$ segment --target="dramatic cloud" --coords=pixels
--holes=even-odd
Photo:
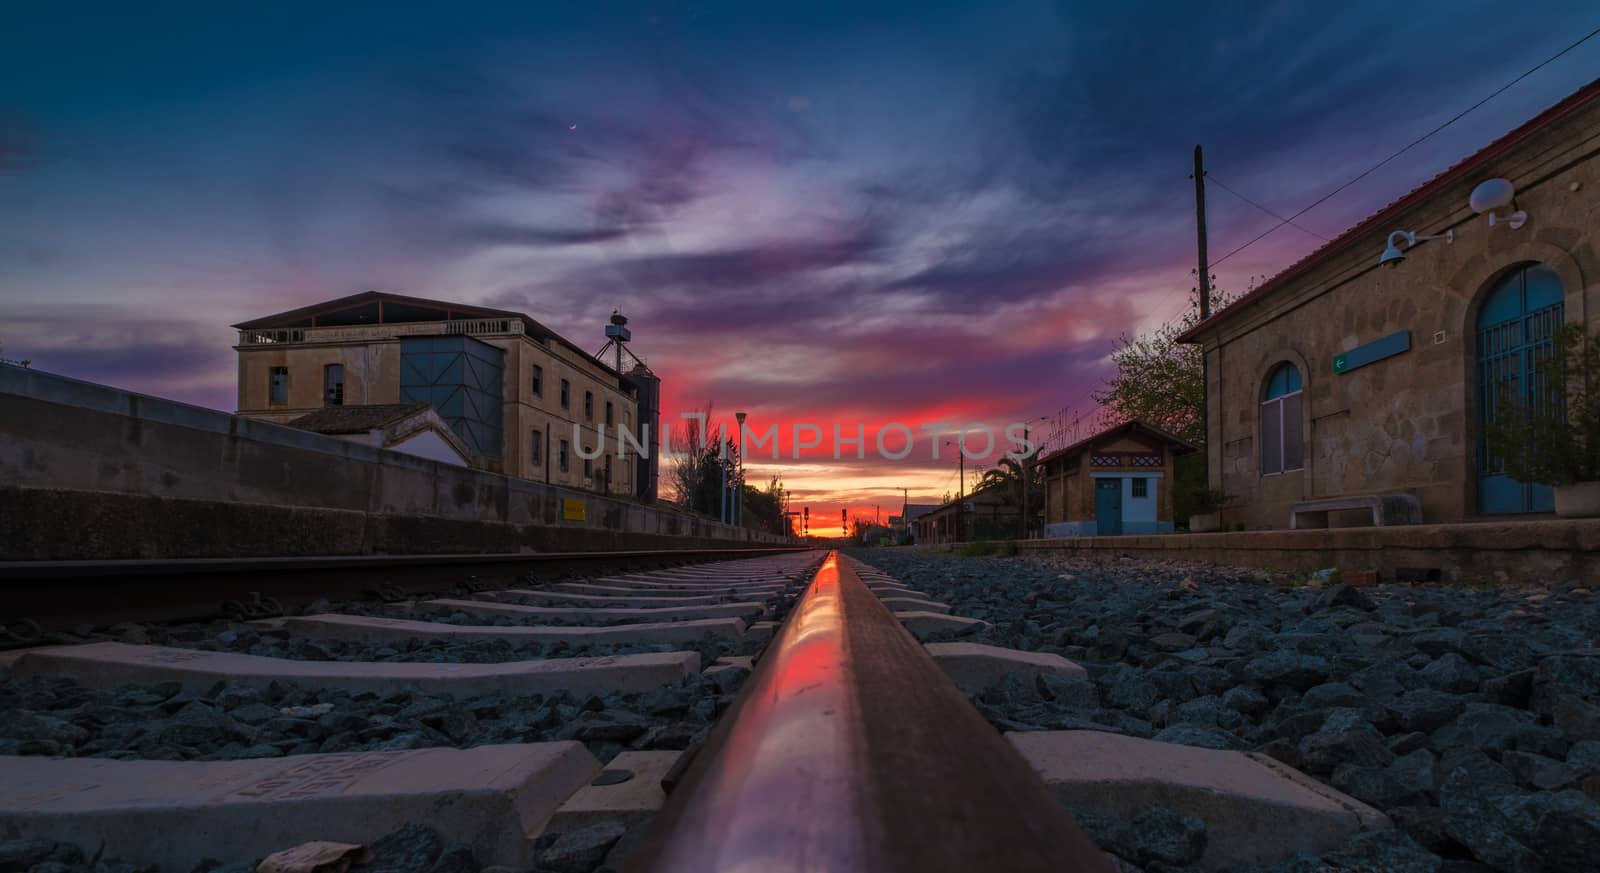
[[[745,410],[760,423],[863,426],[870,440],[886,424],[1028,422],[1058,436],[1086,414],[1116,337],[1180,315],[1194,280],[1192,146],[1203,142],[1213,179],[1284,215],[1299,210],[1591,29],[1581,4],[1458,2],[1448,16],[1405,14],[1384,3],[1083,4],[1040,0],[998,6],[697,3],[518,4],[492,11],[410,4],[374,16],[355,7],[234,10],[200,3],[181,11],[108,10],[94,29],[44,7],[9,22],[0,46],[0,170],[0,343],[44,369],[226,409],[233,407],[232,321],[372,288],[523,310],[591,349],[613,307],[631,317],[636,349],[663,377],[667,409]],[[1240,291],[1585,82],[1600,63],[1598,40],[1555,63],[1311,213],[1216,267],[1221,287]],[[860,513],[959,490],[954,457],[930,458],[931,438],[903,462],[832,456],[829,445],[752,465],[760,477],[778,472],[827,529],[843,504]],[[1273,226],[1277,220],[1213,184],[1208,202],[1213,261]]]

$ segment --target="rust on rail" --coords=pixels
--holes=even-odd
[[[988,724],[922,648],[848,566],[832,552],[758,665],[732,712],[723,718],[672,794],[630,867],[641,873],[712,873],[716,871],[780,871],[968,873],[975,870],[1038,871],[1111,871],[1105,855],[1089,841],[1021,756]]]

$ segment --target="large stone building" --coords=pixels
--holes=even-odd
[[[642,365],[623,375],[530,317],[519,313],[377,292],[367,292],[233,325],[238,331],[238,413],[243,416],[286,423],[328,406],[427,403],[489,468],[520,477],[572,487],[655,499],[658,431],[658,380]],[[647,463],[630,443],[624,458],[617,431],[626,430],[638,444],[651,446]]]
[[[1564,321],[1593,325],[1600,313],[1600,85],[1598,80],[1378,212],[1196,327],[1183,340],[1203,345],[1207,366],[1207,459],[1210,485],[1238,499],[1223,521],[1252,528],[1285,528],[1295,502],[1338,496],[1406,493],[1419,499],[1424,523],[1549,512],[1550,489],[1509,480],[1484,447],[1483,434],[1500,384],[1530,392],[1531,363],[1549,344],[1552,327]],[[1483,182],[1509,180],[1515,201],[1480,213],[1468,200]],[[1329,520],[1336,525],[1358,521],[1353,515]]]

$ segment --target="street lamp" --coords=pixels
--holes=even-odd
[[[955,541],[964,541],[964,518],[965,512],[964,489],[965,485],[964,470],[964,447],[959,439],[946,441],[945,445],[957,445],[959,477],[957,502],[958,506],[958,520]]]

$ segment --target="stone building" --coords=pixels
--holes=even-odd
[[[1036,461],[1044,482],[1044,537],[1170,533],[1174,530],[1172,492],[1175,456],[1195,452],[1197,447],[1144,422],[1132,421],[1103,431],[1077,443],[1043,456]]]
[[[1531,392],[1532,361],[1549,345],[1552,327],[1566,320],[1591,325],[1600,316],[1600,87],[1597,80],[1363,221],[1185,334],[1182,341],[1202,344],[1207,365],[1207,459],[1210,485],[1238,499],[1222,520],[1252,528],[1285,528],[1294,503],[1319,498],[1381,494],[1414,495],[1420,502],[1424,523],[1544,513],[1552,508],[1549,489],[1509,480],[1486,450],[1482,438],[1500,385]],[[1509,181],[1515,201],[1481,213],[1468,199],[1483,182]],[[1358,515],[1329,519],[1335,526],[1358,522]]]
[[[641,416],[639,396],[658,397],[659,381],[643,366],[623,375],[526,314],[378,292],[367,292],[238,323],[238,414],[285,424],[326,407],[422,403],[431,406],[487,468],[523,478],[609,493],[654,498],[659,422],[653,399],[646,402]],[[638,444],[652,446],[648,467],[642,467],[631,442],[622,458],[617,431],[626,430]]]

